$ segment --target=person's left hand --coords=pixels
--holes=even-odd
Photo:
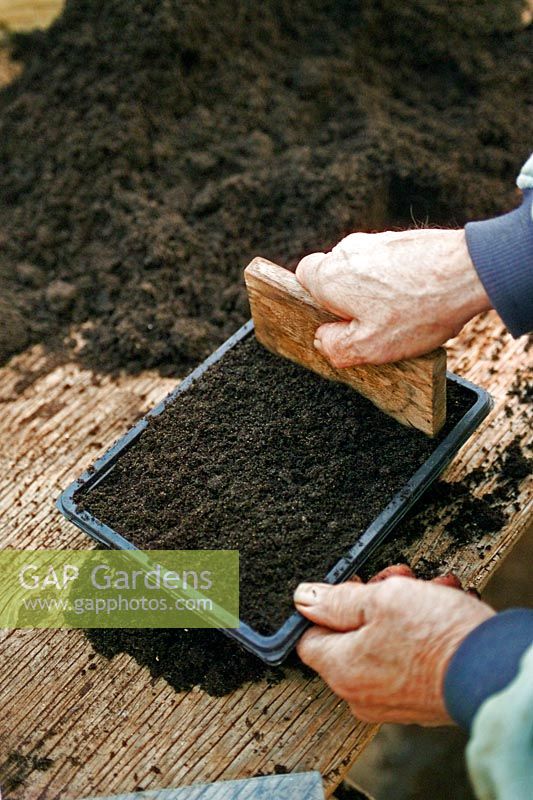
[[[317,671],[336,693],[348,702],[355,716],[367,722],[389,722],[439,725],[452,723],[444,703],[443,684],[447,666],[461,642],[472,630],[495,613],[488,605],[456,588],[457,582],[448,577],[429,582],[415,579],[408,566],[390,567],[366,585],[354,580],[335,586],[324,584],[300,584],[294,595],[297,610],[317,625],[306,631],[296,648],[302,661]]]

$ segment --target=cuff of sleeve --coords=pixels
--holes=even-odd
[[[532,212],[533,190],[529,189],[524,192],[524,199],[521,206],[507,214],[488,220],[468,223],[465,227],[466,240],[469,252],[479,277],[491,302],[511,333],[515,338],[533,330],[533,221]]]
[[[525,609],[511,609],[491,617],[471,632],[461,644],[451,660],[446,673],[444,684],[444,694],[447,711],[457,724],[468,731],[481,704],[491,695],[502,690],[513,680],[517,673],[521,656],[533,642],[533,610]]]

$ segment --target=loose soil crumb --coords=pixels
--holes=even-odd
[[[519,403],[526,406],[526,408],[533,403],[533,373],[531,368],[526,367],[524,370],[519,370],[508,392],[511,397],[515,397]]]
[[[241,581],[240,618],[262,633],[273,633],[293,611],[292,592],[301,580],[321,580],[434,450],[437,442],[392,420],[351,388],[330,382],[265,350],[252,337],[232,350],[162,414],[152,420],[138,441],[118,462],[110,475],[86,496],[81,493],[77,502],[100,520],[145,549],[238,549]],[[473,403],[474,394],[450,383],[447,422],[439,442]]]
[[[254,656],[241,649],[235,642],[216,630],[142,630],[124,629],[104,630],[95,629],[87,632],[88,639],[100,654],[110,658],[122,652],[128,653],[141,665],[149,668],[151,676],[155,679],[162,677],[177,691],[186,690],[198,685],[212,696],[222,696],[232,691],[248,681],[257,681],[265,679],[274,684],[282,678],[284,673],[281,669],[271,670]]]
[[[33,771],[47,771],[54,763],[52,759],[34,754],[25,755],[17,751],[9,753],[4,763],[0,765],[0,787],[3,792],[10,792],[25,784],[28,778]]]
[[[451,225],[509,209],[519,200],[513,182],[533,139],[533,122],[529,107],[533,28],[521,25],[522,0],[490,0],[458,4],[450,15],[437,0],[411,0],[405,3],[335,0],[209,1],[81,0],[70,3],[48,31],[15,36],[12,53],[23,67],[22,74],[0,94],[0,298],[0,361],[38,340],[60,349],[72,325],[84,327],[85,345],[75,357],[98,370],[158,368],[164,373],[182,374],[228,336],[248,315],[241,270],[256,253],[291,266],[307,251],[327,248],[349,231],[425,223]]]
[[[515,484],[532,473],[533,469],[533,459],[527,457],[522,450],[519,439],[515,439],[509,446],[504,454],[501,469],[502,475],[510,481]]]
[[[452,556],[458,548],[475,544],[488,534],[499,532],[508,520],[505,509],[517,494],[520,482],[533,472],[533,459],[527,457],[523,451],[519,440],[515,439],[490,468],[475,468],[461,481],[453,482],[439,481],[430,488],[396,529],[392,540],[388,542],[366,563],[361,571],[361,576],[366,579],[390,564],[410,561],[410,550],[413,544],[423,536],[425,530],[444,523],[444,532],[449,534],[449,551]],[[418,577],[431,579],[447,570],[446,551],[436,560],[423,559],[412,565]],[[496,488],[480,497],[474,496],[473,491],[482,480],[492,477],[496,480]],[[490,549],[490,543],[483,548]]]
[[[453,537],[455,544],[465,544],[478,539],[487,534],[501,530],[507,519],[506,515],[498,508],[492,507],[486,498],[468,497],[454,517],[446,526],[446,531]]]

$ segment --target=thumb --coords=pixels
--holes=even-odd
[[[335,367],[342,368],[363,364],[367,361],[357,340],[356,335],[360,326],[357,320],[348,320],[338,322],[326,323],[320,326],[315,333],[314,347]]]
[[[375,587],[349,581],[339,585],[333,586],[329,584],[311,583],[303,583],[298,586],[294,594],[294,600],[297,610],[304,616],[316,624],[335,631],[344,631],[355,630],[365,625],[365,604]]]

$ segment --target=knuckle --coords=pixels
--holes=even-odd
[[[301,277],[305,271],[307,262],[308,256],[304,256],[298,263],[296,267],[295,274],[299,277]]]
[[[334,254],[335,253],[343,250],[356,248],[366,242],[367,238],[370,234],[362,232],[354,232],[341,239],[333,249]]]
[[[298,653],[301,657],[309,655],[311,649],[311,645],[310,640],[312,637],[312,627],[305,632],[300,639],[297,644],[297,649]]]
[[[362,721],[368,723],[375,723],[381,721],[380,715],[377,714],[375,710],[370,707],[364,706],[360,706],[357,714],[355,715]]]
[[[297,278],[301,283],[305,283],[306,278],[308,273],[308,268],[305,259],[302,259],[298,264],[295,271],[295,274]]]
[[[344,681],[335,677],[331,677],[327,682],[330,687],[335,694],[342,699],[348,701],[350,700],[353,692],[353,687],[349,686],[346,681]]]
[[[295,272],[297,279],[304,283],[313,275],[319,262],[319,253],[312,253],[301,259],[296,268]]]
[[[357,699],[354,700],[352,699],[349,704],[351,712],[353,713],[353,715],[362,721],[367,722],[373,722],[375,721],[371,706]]]
[[[297,643],[296,648],[297,655],[304,664],[311,666],[311,657],[310,650],[305,640],[305,633],[303,638]]]
[[[332,253],[324,254],[324,255],[320,262],[316,265],[316,277],[319,282],[330,282],[337,272],[339,265],[338,258]]]
[[[317,645],[317,628],[312,627],[305,632],[296,645],[297,654],[304,663],[316,670],[316,666],[321,650]]]
[[[366,336],[363,345],[365,357],[368,363],[377,364],[386,363],[389,359],[391,349],[387,342],[384,341],[377,332],[375,336],[371,334]]]
[[[359,345],[357,328],[343,324],[342,327],[333,326],[329,329],[325,329],[323,333],[323,347],[331,364],[337,368],[341,368],[348,367],[361,362],[362,357]]]
[[[412,587],[412,579],[403,576],[393,575],[384,580],[375,584],[377,590],[376,595],[381,604],[394,604],[398,597],[406,592],[409,592]]]
[[[321,270],[323,262],[327,258],[327,254],[320,252],[314,252],[301,259],[296,268],[295,273],[297,278],[303,285],[316,280]]]
[[[365,359],[364,353],[352,346],[348,348],[337,343],[333,343],[328,347],[326,348],[328,355],[328,359],[333,366],[340,369],[364,363]]]
[[[339,592],[331,592],[330,595],[329,607],[327,610],[331,621],[340,621],[345,615],[345,610],[347,605],[350,606],[349,597],[343,593]]]
[[[349,357],[345,354],[339,352],[334,348],[329,355],[329,360],[332,365],[336,368],[346,368],[354,364],[354,359]]]

